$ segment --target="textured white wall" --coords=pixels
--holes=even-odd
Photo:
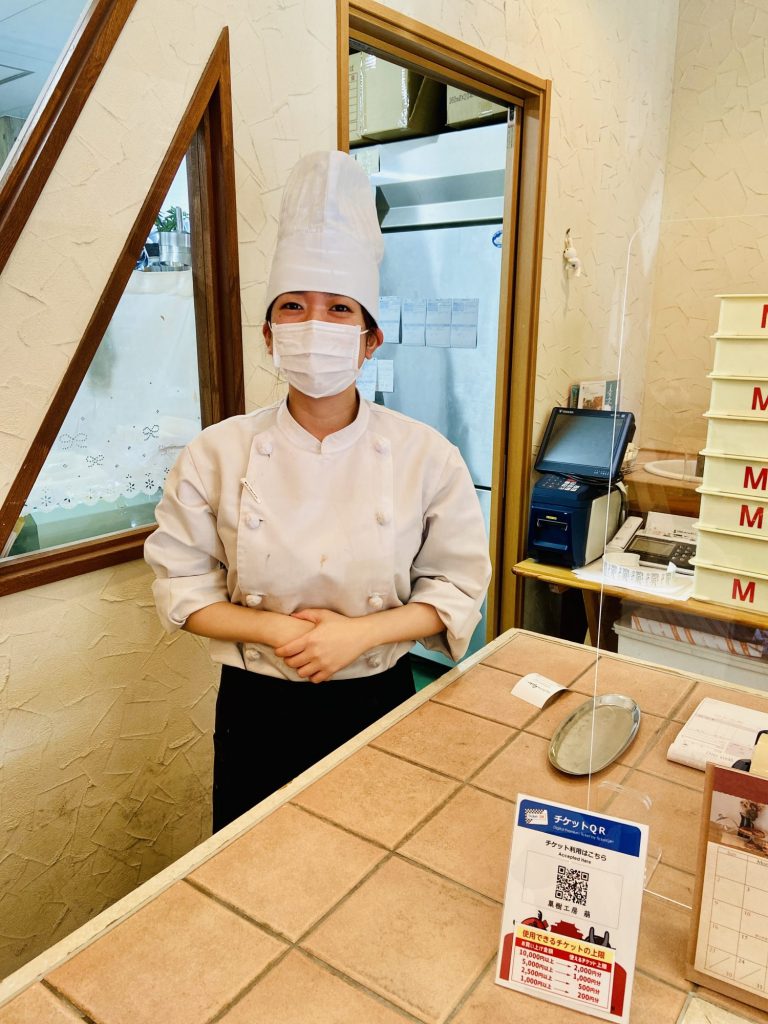
[[[165,638],[151,606],[150,575],[142,563],[134,563],[0,599],[0,703],[4,761],[0,781],[0,973],[5,975],[209,835],[210,750],[215,675],[203,643],[188,635]],[[279,192],[290,167],[302,153],[336,144],[334,0],[162,0],[139,0],[0,279],[0,366],[0,494],[4,495],[84,327],[222,27],[230,25],[239,239],[248,404],[274,391],[274,376],[262,367],[260,330],[266,270],[273,244]]]
[[[764,293],[768,288],[768,153],[765,112],[768,107],[768,70],[765,39],[768,34],[768,4],[741,0],[681,0],[669,151],[651,345],[647,363],[641,439],[645,446],[681,452],[699,452],[706,440],[706,422],[701,415],[709,406],[710,383],[705,375],[711,370],[714,351],[709,337],[717,326],[718,293]]]
[[[571,381],[618,376],[619,344],[623,329],[623,407],[639,412],[650,323],[654,271],[662,198],[672,84],[677,12],[677,0],[518,0],[501,4],[486,0],[393,0],[390,6],[553,82],[553,89],[533,443],[537,444],[551,406],[564,404]],[[563,236],[568,227],[584,267],[584,276],[575,279],[563,270]],[[623,314],[628,242],[639,228],[630,263],[625,317]]]
[[[188,635],[164,639],[149,606],[149,574],[135,563],[3,599],[0,676],[10,755],[2,777],[0,896],[0,970],[10,971],[206,835],[213,674],[201,644]],[[140,0],[0,280],[0,305],[6,330],[0,343],[0,495],[14,476],[33,428],[63,372],[222,25],[231,25],[238,216],[248,404],[259,404],[275,394],[275,379],[259,357],[263,294],[282,182],[298,155],[335,142],[335,14],[331,0],[164,0]],[[392,6],[554,82],[537,394],[537,427],[573,379],[615,373],[627,242],[638,224],[647,228],[632,268],[627,336],[630,355],[624,366],[629,408],[642,383],[626,370],[644,362],[670,94],[676,6],[668,0],[530,0],[502,5],[484,0],[399,0]],[[562,235],[570,227],[587,275],[570,281],[561,268]]]

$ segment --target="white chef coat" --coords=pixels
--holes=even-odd
[[[445,632],[424,640],[425,645],[459,659],[467,649],[490,578],[488,546],[481,510],[469,473],[456,447],[429,426],[360,398],[358,414],[349,426],[319,441],[293,419],[285,402],[223,421],[204,430],[185,448],[168,477],[156,514],[158,527],[145,544],[145,557],[157,576],[152,588],[160,617],[170,632],[180,628],[190,614],[214,602],[225,601],[287,614],[309,607],[327,608],[347,616],[359,616],[415,601],[433,605],[445,625]],[[289,679],[300,679],[268,645],[210,641],[213,661]],[[413,645],[408,640],[371,649],[333,677],[341,680],[385,671]]]

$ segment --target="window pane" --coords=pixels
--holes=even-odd
[[[68,41],[88,4],[83,0],[38,0],[32,4],[27,0],[0,0],[0,175],[8,156],[26,120],[44,89],[52,71],[57,65]]]
[[[8,554],[12,556],[151,524],[165,477],[181,449],[201,428],[197,350],[188,215],[189,206],[185,164],[181,166],[146,245],[48,457],[24,507]],[[178,221],[185,230],[175,231]]]

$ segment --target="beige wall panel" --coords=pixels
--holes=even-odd
[[[671,99],[677,4],[668,0],[600,2],[561,0],[531,0],[505,5],[469,0],[395,0],[389,5],[531,72],[552,79],[553,88],[538,355],[534,439],[536,445],[551,407],[565,403],[571,381],[618,376],[619,342],[623,332],[623,407],[639,413],[649,330]],[[568,227],[585,271],[579,279],[563,269],[563,235]],[[631,249],[625,304],[625,282],[629,242],[639,228]]]
[[[216,675],[203,643],[188,635],[165,637],[151,605],[150,573],[140,562],[0,599],[0,699],[4,758],[0,795],[0,976],[10,972],[204,839],[210,831],[211,736]],[[230,25],[238,217],[248,406],[276,397],[275,375],[261,366],[261,324],[266,273],[274,242],[281,187],[292,164],[305,152],[334,145],[336,129],[335,72],[335,10],[332,0],[183,0],[139,0],[0,279],[3,330],[0,334],[0,493],[5,494],[86,323],[222,27]]]
[[[705,445],[706,423],[701,414],[708,408],[713,351],[710,336],[718,323],[718,293],[766,292],[768,285],[768,172],[765,115],[768,104],[768,68],[765,62],[765,40],[768,33],[768,7],[739,0],[681,0],[668,164],[651,342],[648,357],[641,437],[647,447],[695,454]]]

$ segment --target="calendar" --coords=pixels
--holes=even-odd
[[[737,770],[708,764],[707,769],[694,922],[689,951],[689,978],[762,1009],[768,1011],[768,780]]]

